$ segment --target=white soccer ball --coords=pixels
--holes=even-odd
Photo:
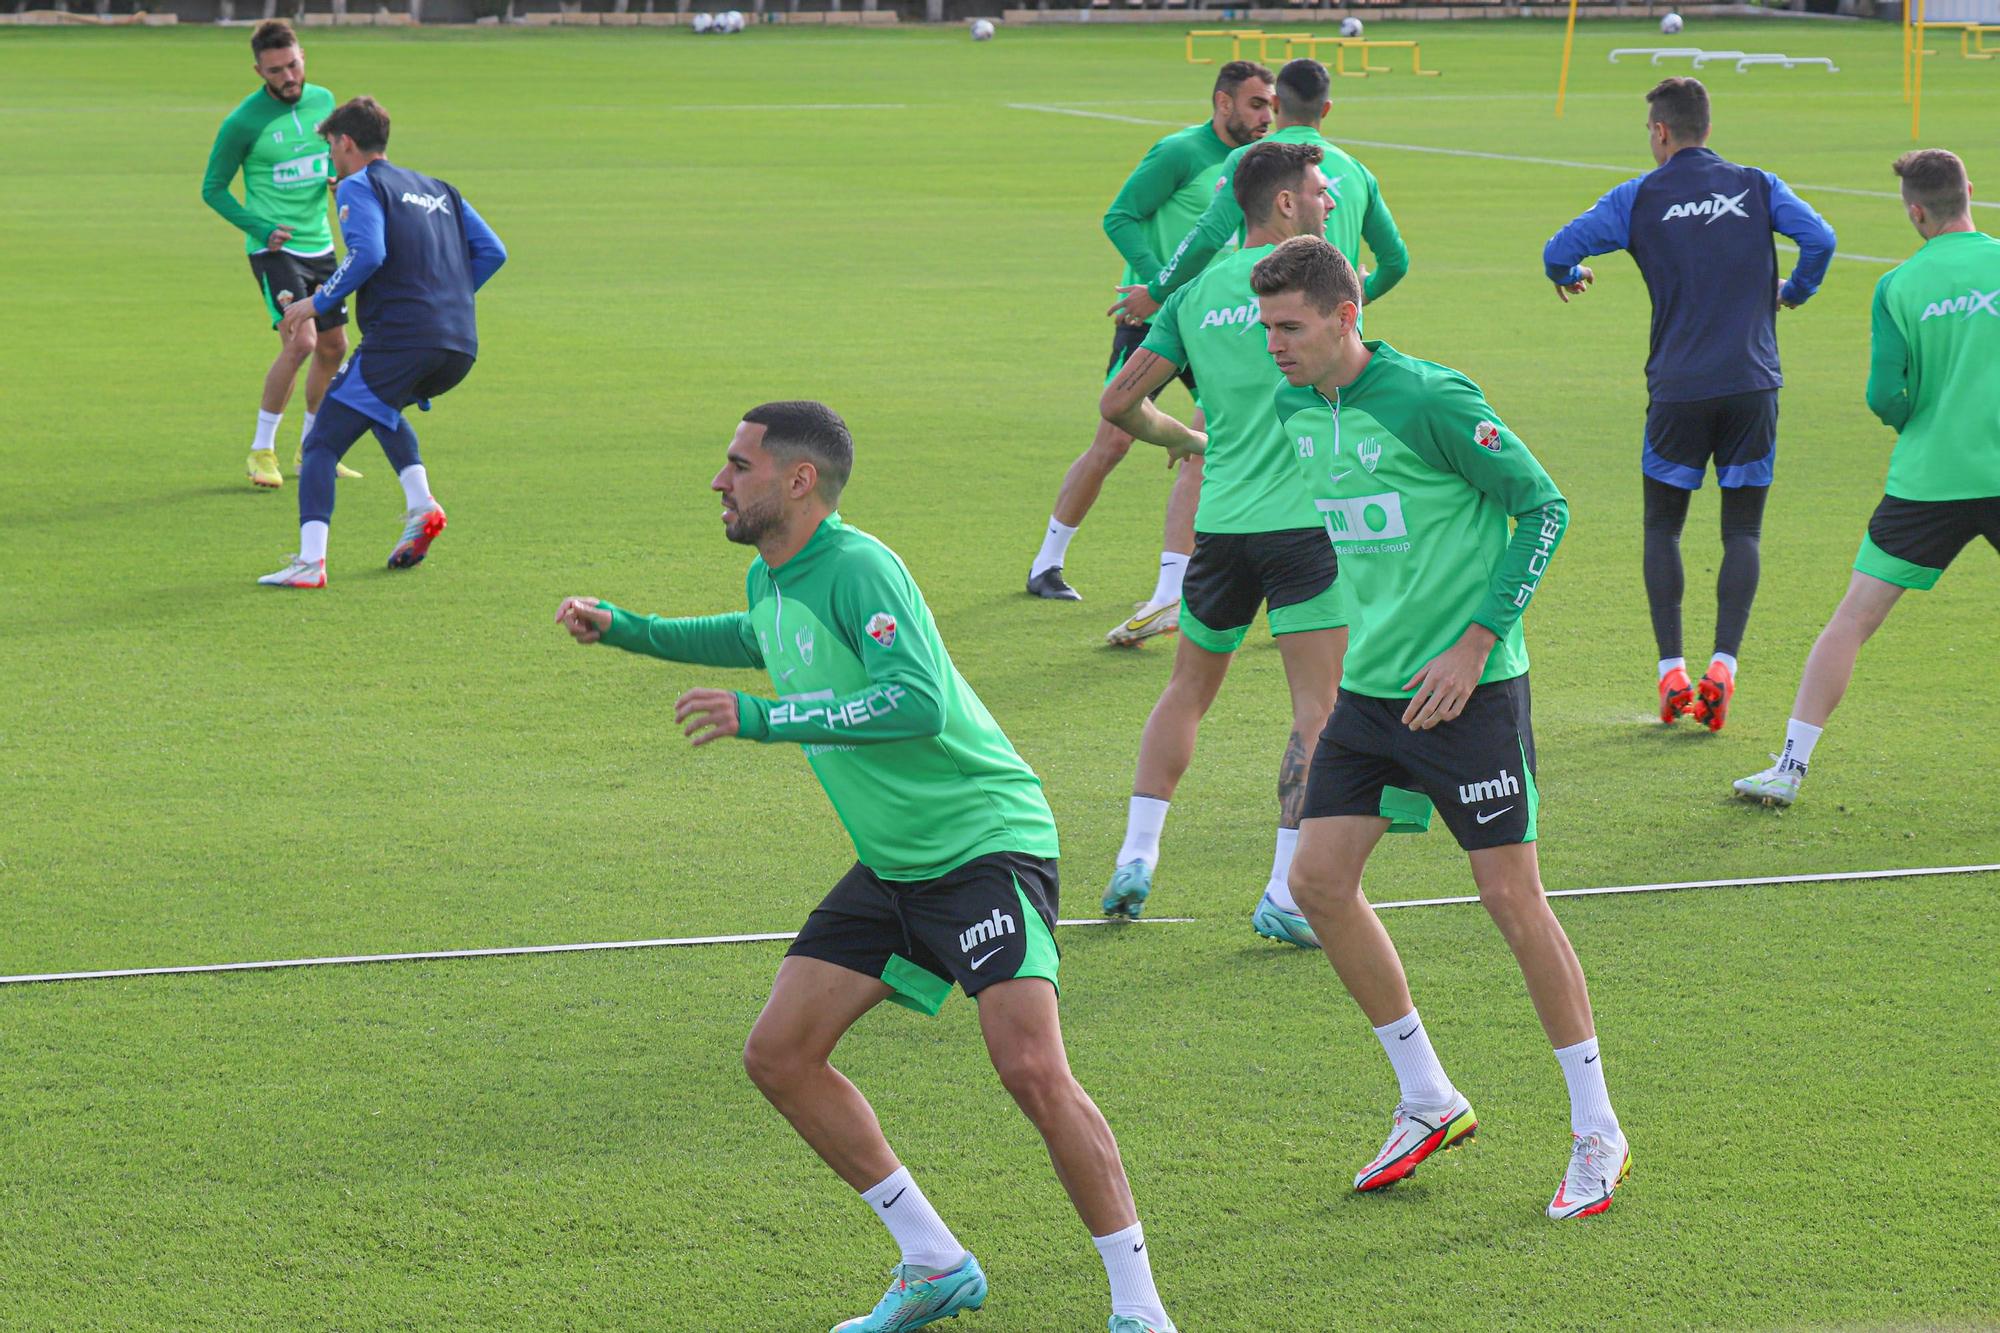
[[[1683,21],[1679,14],[1670,12],[1661,19],[1659,27],[1661,32],[1666,35],[1675,35],[1682,31]]]
[[[991,39],[995,33],[995,25],[989,20],[981,18],[973,21],[970,27],[970,34],[973,40],[983,42]]]
[[[1351,38],[1358,38],[1362,36],[1364,25],[1359,18],[1350,16],[1342,20],[1340,27],[1340,33],[1342,37]]]
[[[696,13],[693,17],[691,25],[693,32],[697,34],[704,34],[710,32],[714,23],[713,17],[706,13]]]
[[[745,16],[739,11],[731,10],[725,15],[728,26],[728,31],[732,33],[741,33],[745,27]]]

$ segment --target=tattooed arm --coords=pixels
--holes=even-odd
[[[1149,396],[1165,386],[1180,370],[1173,362],[1143,347],[1133,352],[1107,387],[1099,402],[1102,418],[1136,438],[1168,449],[1170,465],[1204,452],[1208,438],[1158,409]]]

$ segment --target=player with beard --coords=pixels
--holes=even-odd
[[[250,39],[255,69],[262,83],[224,120],[212,147],[202,185],[202,200],[245,235],[250,267],[262,295],[269,326],[277,330],[286,306],[311,295],[330,279],[336,266],[326,198],[332,178],[327,148],[314,127],[335,109],[334,97],[326,88],[305,82],[305,56],[289,23],[274,19],[259,24]],[[309,434],[327,388],[347,353],[347,313],[343,302],[282,334],[280,351],[265,376],[256,431],[245,470],[254,486],[276,489],[284,484],[275,455],[275,436],[302,366],[307,366],[306,407],[300,442]],[[230,193],[230,185],[240,170],[244,182],[242,203]],[[342,465],[338,477],[360,476]]]
[[[725,689],[690,688],[677,699],[675,717],[696,746],[727,737],[800,745],[856,847],[858,861],[811,915],[789,950],[743,1052],[752,1082],[889,1229],[902,1254],[887,1291],[872,1312],[836,1326],[861,1333],[912,1330],[984,1305],[988,1279],[887,1144],[871,1104],[828,1060],[850,1026],[885,1000],[935,1015],[956,983],[975,999],[988,1053],[1002,1082],[1043,1137],[1057,1174],[1093,1238],[1111,1281],[1111,1333],[1170,1333],[1115,1140],[1097,1108],[1069,1071],[1058,1016],[1057,831],[1040,783],[953,664],[915,581],[893,551],[843,521],[835,507],[852,468],[853,442],[842,418],[821,402],[769,402],[744,415],[714,480],[728,539],[758,548],[747,575],[748,611],[677,619],[637,615],[592,598],[566,598],[557,619],[576,639],[683,663],[769,670],[778,699]]]

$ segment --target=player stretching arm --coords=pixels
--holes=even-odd
[[[1929,590],[1964,547],[1979,536],[2000,550],[2000,241],[1973,228],[1970,187],[1963,162],[1949,150],[1929,149],[1907,153],[1895,162],[1906,215],[1924,243],[1911,258],[1879,279],[1873,299],[1868,407],[1897,433],[1882,499],[1870,520],[1846,595],[1809,654],[1776,765],[1733,784],[1737,794],[1768,804],[1790,805],[1797,799],[1816,743],[1849,684],[1859,652],[1907,589]]]

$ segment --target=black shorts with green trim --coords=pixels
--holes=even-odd
[[[1205,651],[1221,654],[1239,649],[1261,605],[1268,606],[1268,620],[1273,636],[1344,626],[1348,621],[1336,590],[1337,560],[1324,527],[1254,533],[1195,533],[1195,550],[1185,573],[1180,621],[1182,636]]]
[[[1929,501],[1908,500],[1885,495],[1873,514],[1853,568],[1857,571],[1905,589],[1926,590],[1934,586],[1943,572],[1969,543],[1982,536],[2000,552],[2000,497]]]
[[[1057,861],[1020,853],[1002,852],[977,857],[934,879],[890,882],[857,862],[810,915],[787,955],[810,957],[880,979],[892,989],[890,1000],[930,1016],[938,1012],[955,982],[971,997],[995,982],[1037,976],[1059,987],[1059,953],[1051,931],[1057,919],[1059,884]]]
[[[1428,730],[1413,731],[1400,720],[1409,700],[1361,696],[1342,689],[1312,759],[1302,817],[1379,816],[1397,819],[1390,793],[1418,793],[1438,808],[1461,847],[1469,851],[1536,841],[1538,802],[1528,676],[1524,675],[1475,687],[1459,717]]]
[[[286,307],[296,300],[311,296],[331,279],[338,266],[333,252],[320,256],[300,256],[281,251],[264,250],[248,255],[253,275],[258,284],[272,327],[276,328]],[[344,302],[328,313],[315,315],[316,329],[323,331],[347,324],[348,316]]]
[[[1113,346],[1105,377],[1107,385],[1123,366],[1132,353],[1142,346],[1150,330],[1150,325],[1134,325],[1119,323],[1115,328]],[[1198,395],[1196,382],[1191,368],[1183,366],[1176,375],[1191,395]],[[1163,385],[1149,396],[1156,399],[1165,386]]]

